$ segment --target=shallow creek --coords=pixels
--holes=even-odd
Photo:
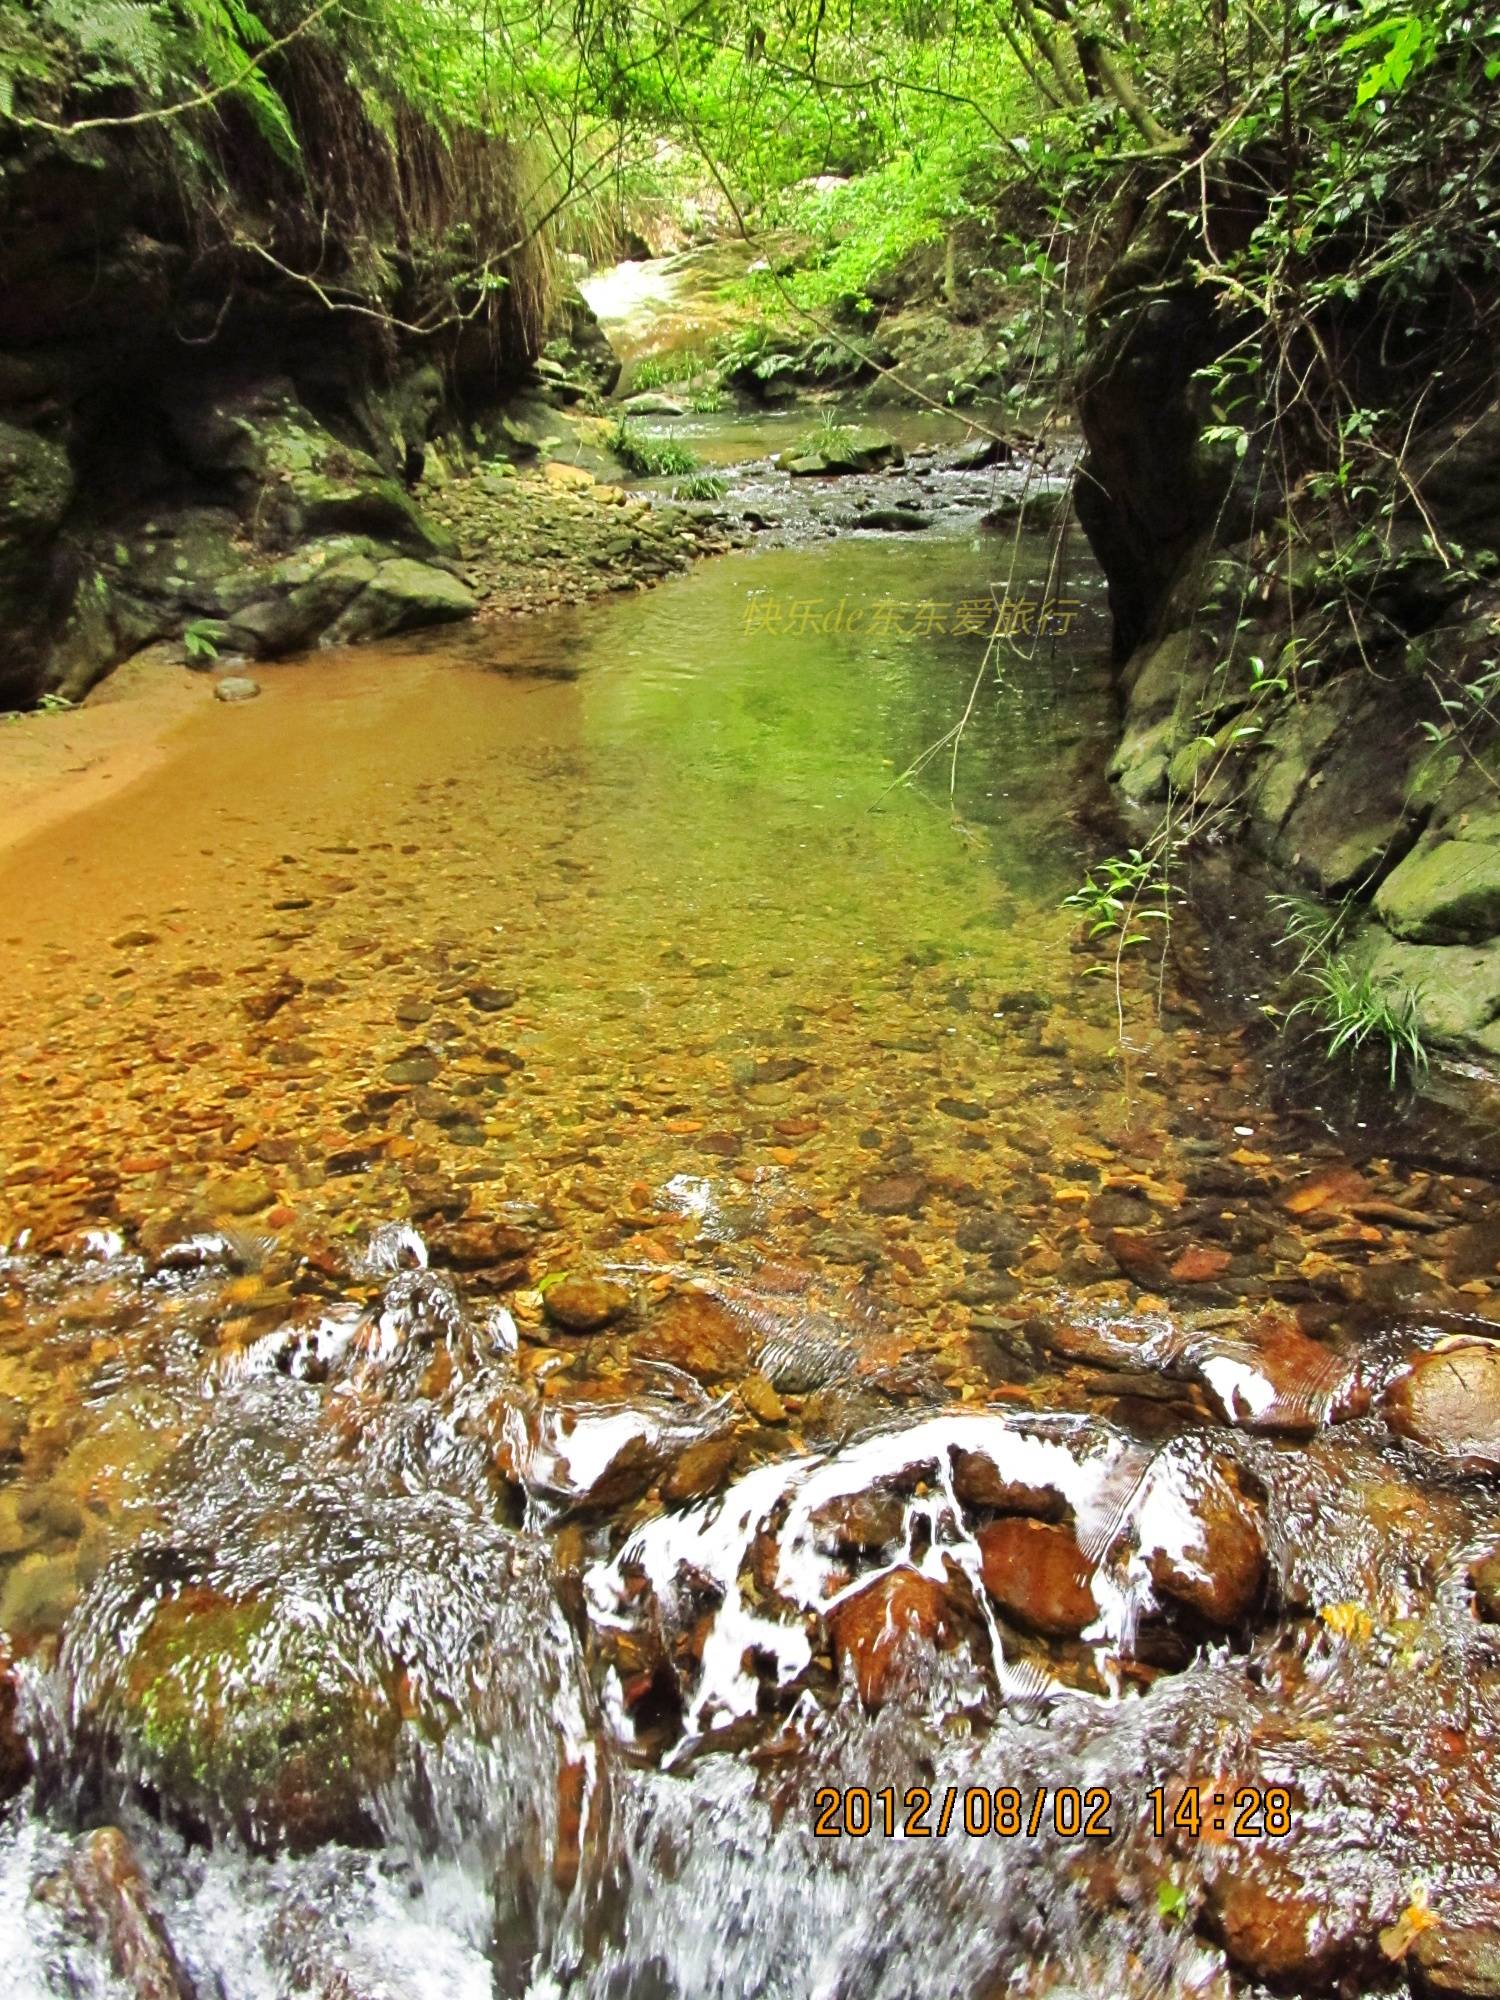
[[[1500,1644],[1469,1575],[1493,1539],[1493,1491],[1427,1378],[1494,1331],[1497,1240],[1489,1186],[1336,1144],[1268,1107],[1262,1045],[1142,957],[1117,988],[1062,901],[1098,849],[1111,714],[1097,583],[1075,574],[1070,631],[982,672],[996,544],[957,511],[922,537],[862,534],[733,554],[648,593],[535,622],[263,668],[259,702],[203,707],[152,775],[10,854],[0,879],[7,999],[0,1037],[0,1609],[35,1771],[0,1830],[0,1945],[10,1993],[362,2000],[1141,1994],[1400,1989],[1428,1907],[1455,1928],[1494,1921]],[[973,701],[962,743],[898,782]],[[1049,594],[1039,545],[1011,596]],[[122,1826],[135,1862],[92,1836]]]

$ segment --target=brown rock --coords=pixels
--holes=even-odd
[[[433,1263],[464,1269],[492,1266],[513,1259],[524,1257],[533,1246],[534,1237],[527,1231],[502,1222],[472,1221],[444,1231],[433,1243]]]
[[[1500,1548],[1492,1550],[1473,1564],[1469,1571],[1469,1580],[1474,1593],[1475,1607],[1478,1616],[1486,1622],[1500,1624]]]
[[[1500,2000],[1500,1929],[1491,1923],[1457,1924],[1444,1921],[1418,1934],[1409,1955],[1415,1989],[1426,2000]]]
[[[1253,1873],[1248,1863],[1228,1866],[1210,1887],[1207,1906],[1208,1921],[1234,1964],[1253,1978],[1301,1992],[1318,1991],[1359,1954],[1361,1934],[1350,1929],[1348,1917],[1336,1917],[1327,1899],[1314,1893],[1281,1857],[1257,1854]]]
[[[1107,1248],[1122,1272],[1136,1283],[1149,1289],[1157,1289],[1166,1282],[1168,1274],[1168,1260],[1166,1248],[1157,1238],[1134,1232],[1115,1229],[1109,1231],[1105,1239]]]
[[[1171,1264],[1169,1274],[1174,1281],[1192,1283],[1209,1281],[1222,1275],[1230,1266],[1231,1258],[1229,1251],[1194,1245],[1183,1250]]]
[[[1500,1469],[1500,1346],[1478,1342],[1422,1354],[1391,1386],[1385,1396],[1385,1414],[1393,1430],[1432,1449],[1477,1468]]]
[[[734,1467],[738,1453],[737,1438],[727,1434],[703,1439],[687,1447],[680,1455],[662,1483],[662,1493],[667,1500],[677,1502],[699,1498],[712,1492],[726,1482]]]
[[[891,1176],[865,1182],[860,1189],[860,1205],[869,1212],[881,1215],[913,1214],[920,1209],[928,1194],[928,1183],[923,1175],[911,1173]]]
[[[784,1402],[768,1378],[757,1369],[746,1375],[740,1386],[740,1397],[746,1409],[761,1422],[767,1424],[778,1424],[786,1421],[788,1413]]]
[[[1076,1637],[1095,1621],[1099,1612],[1090,1584],[1092,1571],[1069,1530],[1036,1520],[1012,1516],[995,1521],[979,1531],[977,1541],[981,1552],[983,1581],[991,1597],[1017,1622],[1050,1636]]]
[[[29,1748],[18,1726],[18,1692],[16,1668],[7,1647],[0,1640],[0,1802],[8,1799],[21,1789],[30,1774],[31,1762]]]
[[[828,1623],[836,1660],[851,1672],[862,1701],[870,1708],[881,1706],[896,1690],[904,1665],[927,1648],[951,1638],[953,1623],[945,1586],[904,1566],[878,1578],[843,1601],[830,1615]]]
[[[985,1454],[954,1447],[951,1454],[954,1491],[964,1504],[1004,1514],[1024,1515],[1055,1523],[1065,1520],[1071,1511],[1065,1497],[1054,1488],[1039,1487],[1004,1479],[992,1460]]]
[[[899,1495],[878,1489],[840,1496],[813,1511],[809,1521],[819,1545],[825,1549],[849,1552],[878,1551],[890,1545],[902,1532],[906,1515],[905,1504]]]
[[[701,1383],[712,1384],[743,1375],[749,1366],[749,1332],[743,1323],[721,1302],[703,1291],[687,1290],[673,1295],[652,1315],[632,1345],[632,1354],[639,1358],[664,1362],[691,1374]]]
[[[1148,1571],[1157,1590],[1214,1625],[1227,1628],[1237,1624],[1252,1608],[1262,1590],[1266,1568],[1263,1517],[1260,1505],[1232,1460],[1216,1457],[1203,1465],[1170,1472],[1178,1496],[1197,1522],[1198,1540],[1193,1545],[1145,1550]]]
[[[86,1834],[68,1865],[68,1880],[95,1942],[108,1959],[113,1973],[137,2000],[194,2000],[194,1988],[178,1959],[150,1889],[126,1837],[118,1828],[107,1826]]]
[[[626,1287],[605,1278],[567,1277],[548,1287],[544,1293],[543,1308],[547,1319],[553,1324],[571,1332],[592,1332],[616,1321],[628,1311],[633,1298]]]

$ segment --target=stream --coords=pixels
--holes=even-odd
[[[1389,1991],[1429,1905],[1457,1925],[1496,1921],[1500,1635],[1475,1576],[1494,1540],[1493,1491],[1453,1415],[1484,1389],[1498,1305],[1494,1189],[1273,1104],[1265,1029],[1153,952],[1091,945],[1064,899],[1116,835],[1102,778],[1115,724],[1102,590],[1075,530],[1056,574],[1045,542],[978,528],[1006,473],[946,475],[935,458],[924,533],[858,532],[889,480],[818,482],[819,533],[775,532],[644,594],[260,668],[261,700],[195,712],[160,768],[0,861],[7,1000],[0,1035],[0,1618],[33,1772],[0,1822],[0,1949],[13,1995],[342,2000],[852,2000]],[[730,474],[730,512],[786,492],[763,464]],[[734,466],[749,441],[729,425],[710,462]]]

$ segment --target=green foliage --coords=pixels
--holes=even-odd
[[[1357,965],[1342,945],[1353,907],[1347,902],[1331,912],[1304,898],[1276,897],[1272,904],[1283,916],[1282,946],[1299,950],[1295,975],[1307,988],[1282,1019],[1284,1030],[1300,1018],[1308,1023],[1331,1061],[1373,1054],[1393,1091],[1403,1079],[1415,1080],[1429,1067],[1429,1057],[1421,1025],[1421,989],[1377,983],[1367,970]]]
[[[652,438],[628,420],[621,420],[607,433],[607,445],[630,471],[640,476],[665,476],[693,474],[698,463],[692,452],[674,440]]]
[[[1170,925],[1172,901],[1181,893],[1167,878],[1165,850],[1130,849],[1125,855],[1106,858],[1089,871],[1080,887],[1064,899],[1064,907],[1079,909],[1085,922],[1085,936],[1090,940],[1111,939],[1119,952],[1150,942],[1154,933],[1140,925]]]
[[[647,356],[633,365],[630,377],[631,393],[652,391],[679,380],[684,372],[679,361],[667,358]]]
[[[685,501],[716,502],[724,497],[728,490],[728,481],[721,476],[704,473],[697,473],[678,482],[673,489],[674,498]]]
[[[215,660],[219,657],[218,636],[221,628],[218,620],[199,619],[191,622],[185,627],[182,637],[185,651],[190,661],[207,663]]]

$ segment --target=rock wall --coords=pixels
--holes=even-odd
[[[1355,540],[1276,464],[1276,433],[1260,410],[1244,421],[1252,442],[1243,457],[1211,437],[1209,396],[1199,371],[1241,335],[1189,270],[1192,246],[1183,224],[1146,203],[1092,303],[1078,405],[1086,446],[1075,491],[1077,513],[1109,578],[1123,723],[1109,773],[1129,806],[1159,825],[1164,814],[1208,840],[1248,842],[1286,885],[1349,908],[1344,950],[1352,968],[1414,995],[1425,1034],[1491,1066],[1500,1060],[1500,745],[1488,702],[1470,694],[1500,661],[1500,359],[1490,342],[1411,450],[1413,499],[1372,540]],[[1253,219],[1254,203],[1216,189],[1218,238]]]
[[[267,656],[468,615],[475,607],[446,534],[425,518],[413,492],[436,434],[464,442],[522,382],[564,401],[608,377],[611,359],[586,306],[569,287],[546,318],[537,309],[545,272],[537,259],[491,299],[453,298],[451,313],[433,315],[415,291],[420,257],[395,226],[376,257],[367,243],[327,246],[316,288],[291,274],[309,262],[286,187],[220,186],[223,210],[206,230],[172,156],[134,135],[33,142],[12,132],[0,144],[0,708],[23,707],[52,692],[74,700],[119,661],[151,641],[188,632],[191,651]],[[424,338],[408,329],[423,309],[438,329]]]

